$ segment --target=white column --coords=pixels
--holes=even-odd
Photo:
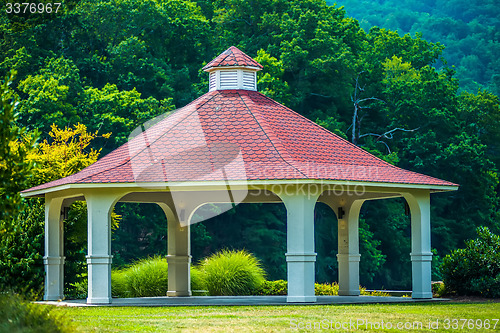
[[[190,273],[191,257],[190,252],[191,248],[190,243],[190,226],[187,220],[188,219],[186,211],[180,213],[181,217],[185,219],[186,226],[182,226],[177,216],[171,207],[174,206],[173,202],[156,202],[163,210],[166,216],[168,228],[167,227],[168,237],[167,248],[168,252],[167,256],[168,270],[168,285],[167,296],[192,296],[191,288]]]
[[[168,232],[168,253],[167,257],[168,267],[168,287],[167,296],[190,296],[192,295],[190,283],[190,273],[191,257],[190,252],[191,248],[190,243],[190,226],[188,223],[186,226],[182,227],[179,220],[175,214],[167,214]]]
[[[287,302],[316,302],[315,290],[314,286],[315,282],[315,265],[316,257],[314,239],[314,209],[319,193],[311,194],[293,190],[295,191],[284,191],[281,193],[277,193],[285,204],[287,212],[287,251],[286,255],[287,265],[288,294],[287,298]]]
[[[63,198],[51,198],[47,196],[45,200],[45,256],[43,257],[45,270],[44,300],[59,300],[64,298],[64,261],[65,257],[63,255],[63,223],[62,210]]]
[[[112,260],[111,251],[111,213],[114,205],[120,196],[114,193],[103,193],[95,192],[85,195],[88,213],[88,253],[87,257],[88,273],[88,293],[87,304],[107,304],[111,303],[111,264]]]
[[[432,298],[431,275],[432,252],[431,251],[430,212],[430,191],[417,191],[403,194],[409,205],[411,213],[411,238],[412,250],[411,254],[412,268],[412,298],[423,299]]]
[[[338,262],[339,284],[339,295],[348,296],[360,296],[359,283],[359,264],[361,256],[359,252],[359,218],[360,210],[364,200],[360,200],[349,202],[345,200],[341,200],[341,204],[337,208],[336,212],[338,220],[338,251],[337,258]]]

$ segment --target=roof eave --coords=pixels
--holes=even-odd
[[[210,66],[212,67],[204,68],[203,67],[203,71],[207,72],[211,72],[218,69],[220,70],[223,69],[249,69],[257,71],[261,71],[263,69],[258,67],[252,66]]]
[[[195,181],[193,182],[151,182],[139,183],[135,182],[131,183],[83,183],[65,184],[38,190],[21,192],[21,196],[26,198],[31,197],[42,197],[46,194],[71,189],[76,189],[80,190],[85,189],[112,188],[134,188],[157,189],[176,188],[183,189],[187,191],[200,190],[206,190],[209,186],[211,191],[215,188],[227,189],[228,181]],[[294,184],[298,185],[305,184],[336,185],[362,186],[392,189],[411,190],[429,190],[433,193],[459,190],[459,185],[455,184],[451,185],[438,185],[420,184],[398,183],[372,182],[337,180],[305,179],[277,179],[275,180],[251,180],[229,181],[231,188],[254,186],[259,186],[285,184]]]

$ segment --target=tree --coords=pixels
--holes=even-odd
[[[44,278],[43,257],[44,231],[44,226],[45,208],[42,200],[38,199],[23,202],[23,210],[15,216],[8,220],[8,229],[1,230],[2,234],[0,238],[0,290],[7,290],[22,294],[31,299],[40,299],[42,295]]]
[[[95,137],[92,146],[102,148],[105,153],[127,142],[130,133],[136,128],[148,120],[160,115],[164,114],[174,109],[171,98],[167,98],[159,101],[152,97],[144,99],[138,91],[134,88],[129,91],[121,91],[115,85],[107,84],[102,89],[90,88],[85,89],[82,103],[78,105],[79,113],[83,115],[84,119],[90,130],[100,133],[112,132],[113,136],[111,139]]]
[[[80,20],[72,25],[71,30],[80,36],[84,43],[80,45],[69,43],[75,61],[82,71],[82,76],[88,78],[94,87],[101,88],[107,83],[114,84],[121,90],[130,90],[134,88],[145,97],[153,97],[158,100],[171,97],[176,105],[183,106],[195,98],[198,91],[194,85],[197,79],[201,63],[206,59],[205,50],[210,42],[208,21],[202,14],[195,2],[182,0],[168,0],[164,1],[148,0],[122,0],[118,1],[82,1],[75,11]]]
[[[29,76],[20,82],[19,87],[26,97],[20,104],[19,112],[20,116],[19,123],[29,128],[41,129],[42,137],[46,140],[53,124],[59,127],[64,127],[70,124],[85,123],[91,132],[102,133],[114,132],[113,140],[103,140],[101,136],[95,136],[92,141],[93,146],[103,148],[105,153],[126,142],[131,131],[146,121],[173,109],[172,98],[167,98],[159,101],[152,97],[143,99],[138,91],[134,88],[129,91],[119,90],[116,85],[107,84],[101,89],[89,87],[83,88],[79,70],[71,59],[62,58],[50,58],[45,67],[40,70],[38,74]]]
[[[9,87],[14,78],[15,72],[11,72],[10,76],[6,77],[0,84],[0,101],[1,105],[0,124],[0,199],[0,222],[15,216],[17,211],[21,208],[21,198],[18,192],[26,186],[26,181],[29,175],[31,166],[26,160],[27,155],[32,147],[34,143],[36,135],[28,134],[26,130],[15,125],[15,121],[18,115],[16,110],[18,105],[17,97]],[[25,144],[19,142],[24,140]]]
[[[43,255],[45,210],[44,199],[26,199],[21,202],[22,212],[10,217],[6,222],[8,229],[1,229],[2,235],[0,239],[0,286],[4,289],[10,289],[36,299],[40,297],[43,290],[43,280],[44,273],[42,259]],[[78,124],[71,128],[60,129],[53,124],[52,130],[49,134],[51,141],[45,140],[24,156],[25,162],[34,165],[32,178],[22,187],[34,186],[67,176],[84,168],[97,160],[99,152],[91,148],[87,150],[92,140],[96,138],[97,133],[89,133],[84,125]],[[86,205],[80,202],[76,202],[71,206],[69,218],[64,222],[65,236],[65,255],[67,259],[66,272],[66,291],[71,295],[72,289],[70,285],[82,279],[82,275],[85,271],[86,225]],[[28,139],[16,144],[26,151],[31,143]],[[113,221],[117,222],[116,215]]]
[[[117,203],[115,207],[115,212],[124,217],[120,222],[120,226],[112,234],[113,267],[123,267],[141,258],[152,257],[156,255],[165,256],[167,253],[167,223],[165,214],[161,208],[155,204]],[[192,245],[194,250],[199,244],[199,238],[193,235]]]
[[[12,242],[19,242],[29,246],[39,241],[29,228],[22,228],[16,223],[12,222],[19,216],[21,221],[29,223],[32,216],[22,211],[25,207],[18,192],[27,185],[27,179],[30,174],[32,164],[27,161],[27,156],[32,148],[37,134],[29,134],[14,124],[16,117],[17,97],[9,87],[13,80],[15,72],[11,72],[10,76],[0,83],[1,103],[0,128],[0,193],[1,197],[0,204],[0,259],[0,289],[11,287],[16,289],[33,290],[37,295],[39,286],[37,279],[30,280],[32,272],[38,273],[37,268],[27,268],[39,258],[36,253],[31,252],[13,268],[10,261],[18,256],[22,250],[12,244]],[[20,281],[23,275],[28,277],[25,284]],[[36,210],[33,215],[40,214]]]
[[[30,128],[35,128],[39,129],[44,133],[49,133],[51,124],[56,124],[59,126],[65,126],[82,121],[82,116],[75,107],[81,101],[83,93],[83,88],[78,69],[72,61],[63,57],[48,59],[45,66],[35,75],[30,75],[19,83],[19,88],[26,98],[22,100],[20,107],[20,118],[19,122]]]
[[[49,133],[50,141],[45,140],[38,145],[36,149],[32,151],[25,158],[36,166],[30,181],[30,186],[35,186],[68,176],[77,172],[97,161],[100,151],[89,147],[92,141],[98,137],[97,131],[93,133],[89,133],[86,126],[82,124],[78,124],[70,128],[59,129],[56,125],[52,125]],[[112,133],[107,133],[102,135],[103,138],[109,139]]]
[[[493,161],[497,167],[500,166],[500,104],[499,97],[485,90],[480,90],[475,94],[467,92],[462,92],[458,97],[458,117],[469,127],[473,134],[476,134],[481,141],[487,146],[487,156]]]
[[[500,11],[494,0],[473,1],[466,3],[458,0],[444,1],[388,0],[382,2],[376,1],[358,1],[348,0],[336,1],[328,0],[329,5],[334,3],[345,7],[349,15],[359,20],[361,27],[367,31],[375,26],[403,34],[420,35],[423,39],[433,42],[439,42],[447,47],[443,52],[443,63],[456,67],[461,89],[471,92],[475,92],[479,89],[486,89],[498,95],[500,86],[494,81],[498,80],[497,69],[500,61],[496,55],[498,51],[498,29],[500,25]]]

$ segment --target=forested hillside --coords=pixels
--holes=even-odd
[[[329,0],[330,5],[335,3],[339,6],[344,6],[348,15],[358,19],[362,28],[368,31],[371,27],[376,26],[397,31],[401,34],[422,34],[422,38],[432,42],[439,42],[447,48],[442,53],[449,66],[453,66],[457,73],[456,77],[460,80],[460,87],[470,92],[476,92],[480,88],[485,88],[498,95],[500,94],[500,7],[497,0],[474,0],[470,1],[452,0],[434,0],[426,1],[404,0],[341,0],[335,1]]]
[[[493,56],[498,29],[484,29],[484,19],[497,9],[466,14],[462,10],[465,39],[474,28],[469,60],[457,63],[459,55],[443,52],[443,45],[452,39],[430,41],[418,35],[401,35],[394,31],[377,27],[364,29],[370,20],[359,22],[340,8],[319,0],[201,1],[167,0],[77,0],[64,2],[57,14],[8,14],[2,9],[0,16],[0,73],[3,78],[12,70],[17,73],[13,82],[3,93],[17,96],[15,124],[3,121],[2,141],[11,142],[2,148],[2,156],[21,154],[13,148],[24,138],[14,125],[26,128],[27,133],[40,132],[39,142],[48,139],[43,151],[34,151],[33,162],[47,155],[55,137],[49,135],[53,123],[60,129],[82,123],[91,135],[77,154],[79,163],[60,166],[51,158],[24,166],[26,175],[34,173],[27,183],[9,176],[9,165],[21,165],[14,159],[6,159],[0,165],[0,171],[16,183],[2,186],[3,205],[20,190],[83,168],[100,151],[100,157],[125,142],[133,129],[150,118],[183,106],[208,91],[208,77],[200,68],[233,44],[265,66],[258,76],[259,91],[378,156],[398,166],[460,184],[458,192],[434,194],[432,198],[432,238],[437,260],[475,235],[476,226],[487,226],[498,234],[500,227],[498,167],[500,163],[500,112],[498,96],[492,93],[499,59]],[[192,244],[194,261],[221,248],[245,248],[262,260],[271,279],[285,278],[285,211],[283,205],[241,205],[226,213],[192,227]],[[401,199],[365,203],[361,220],[361,282],[369,287],[410,288],[410,224]],[[166,221],[159,208],[145,205],[119,204],[112,245],[115,265],[128,263],[138,258],[166,252]],[[316,214],[317,281],[321,282],[337,280],[337,223],[332,211],[318,203]],[[82,258],[85,251],[85,208],[78,203],[73,205],[67,225],[68,246],[74,258]],[[43,204],[26,200],[18,204],[25,212],[2,216],[4,234],[30,222],[42,233]],[[42,243],[31,244],[27,239],[15,246],[18,252],[32,253],[43,249]],[[458,75],[439,61],[448,55],[459,65]],[[41,260],[24,261],[9,257],[18,267],[41,266]],[[9,242],[0,241],[0,253],[7,253],[18,238],[8,236]],[[421,26],[431,31],[437,30],[418,20],[406,28],[413,33]],[[0,257],[0,277],[12,274]],[[438,25],[443,32],[456,33],[448,23]],[[460,92],[459,77],[469,81],[463,83],[469,92]],[[354,15],[355,2],[346,4],[347,13]],[[68,268],[67,273],[82,272],[83,263],[77,268]],[[491,89],[478,91],[472,81]],[[63,160],[67,154],[60,151],[54,155]],[[68,133],[65,140],[83,134]],[[440,279],[439,271],[435,269],[433,279]],[[353,110],[359,112],[353,125]],[[5,110],[12,104],[5,98]],[[89,158],[80,154],[89,153],[96,149]],[[52,168],[61,173],[45,173]]]

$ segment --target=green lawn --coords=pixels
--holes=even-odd
[[[299,325],[306,328],[308,324],[330,331],[344,331],[340,325],[352,332],[357,329],[367,331],[387,331],[375,328],[383,322],[386,329],[391,323],[395,332],[399,322],[413,328],[404,331],[459,331],[463,324],[466,331],[468,325],[476,331],[500,331],[500,323],[493,327],[496,323],[495,319],[500,319],[500,303],[422,303],[418,304],[336,305],[322,306],[237,306],[187,307],[106,307],[56,308],[55,311],[73,319],[76,325],[80,326],[84,332],[164,332],[168,331],[181,332],[255,332],[311,331],[307,329],[298,329]],[[429,321],[439,324],[439,329],[429,329]],[[458,329],[452,329],[454,322],[447,321],[457,319]],[[477,328],[489,322],[490,329]]]

